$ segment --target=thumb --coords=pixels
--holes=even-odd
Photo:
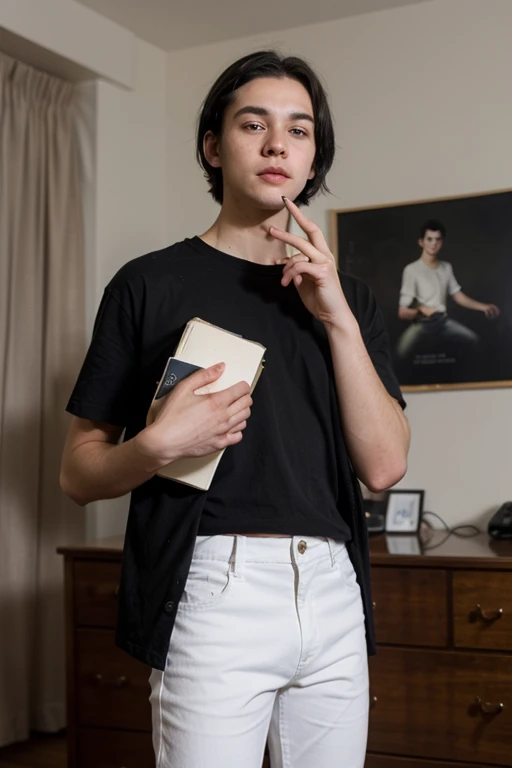
[[[225,363],[220,363],[195,372],[189,376],[186,380],[190,387],[194,391],[211,383],[219,379],[225,369]]]

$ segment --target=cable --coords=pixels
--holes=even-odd
[[[471,538],[483,532],[477,526],[470,524],[458,525],[450,528],[445,521],[436,513],[431,511],[423,511],[422,523],[432,531],[436,530],[429,521],[424,520],[425,516],[431,516],[436,518],[443,524],[446,535],[441,541],[433,545],[429,546],[423,545],[423,551],[435,549],[445,543],[451,535],[454,535],[463,538]],[[461,533],[465,530],[469,532]]]

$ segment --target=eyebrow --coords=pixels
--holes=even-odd
[[[235,114],[233,118],[234,119],[244,114],[250,114],[264,116],[269,116],[270,112],[266,109],[262,107],[248,105],[238,110]],[[294,112],[289,115],[289,120],[307,120],[314,124],[314,119],[309,113],[303,112]]]

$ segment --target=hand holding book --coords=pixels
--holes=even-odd
[[[139,445],[147,455],[162,463],[162,467],[179,459],[209,455],[239,442],[242,438],[242,432],[246,426],[252,403],[249,384],[240,382],[222,391],[200,396],[195,395],[196,391],[209,386],[218,380],[224,372],[224,363],[198,370],[176,385],[172,392],[153,401],[150,422],[139,439]]]
[[[147,416],[145,440],[149,440],[150,450],[156,450],[160,456],[169,458],[157,471],[158,475],[187,484],[202,490],[209,488],[216,469],[225,449],[241,440],[252,405],[251,394],[263,369],[263,356],[266,349],[261,345],[195,317],[187,325],[173,357],[168,360]],[[220,359],[224,361],[223,370],[218,369],[215,362]]]

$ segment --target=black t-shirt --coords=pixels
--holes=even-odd
[[[120,624],[117,641],[134,655],[157,667],[161,664],[186,575],[194,538],[199,533],[238,533],[261,532],[326,536],[350,540],[359,502],[342,441],[341,424],[328,341],[323,326],[305,309],[294,286],[281,287],[282,266],[256,264],[221,252],[196,237],[130,261],[121,268],[106,288],[97,314],[91,344],[66,410],[74,415],[126,428],[125,441],[145,427],[146,415],[168,356],[172,356],[187,322],[195,316],[267,346],[265,367],[254,393],[253,411],[241,443],[226,449],[209,492],[203,494],[157,475],[132,492],[125,545]],[[370,357],[388,392],[403,404],[400,390],[390,365],[387,338],[381,314],[367,285],[354,277],[339,274],[345,296],[359,324]],[[361,568],[366,567],[366,555],[361,551]]]

